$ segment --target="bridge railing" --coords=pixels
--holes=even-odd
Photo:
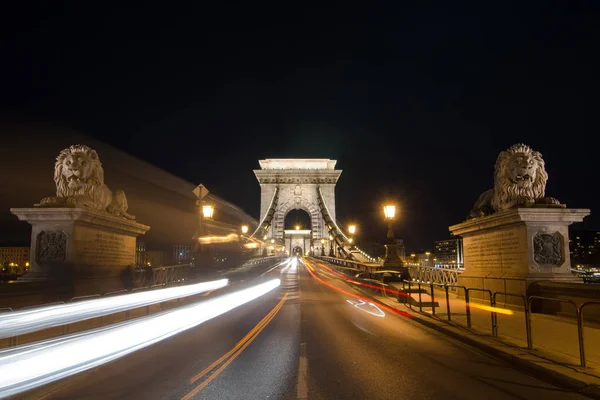
[[[194,264],[188,263],[169,266],[153,267],[137,267],[133,269],[133,281],[135,287],[148,287],[165,286],[174,283],[183,283],[184,281],[192,279]]]
[[[409,272],[412,279],[416,282],[432,283],[436,284],[451,285],[456,285],[458,281],[458,276],[463,273],[464,269],[458,268],[444,268],[430,267],[412,266],[408,266]]]
[[[526,346],[528,350],[534,350],[532,315],[539,312],[534,312],[532,305],[535,300],[565,303],[571,305],[575,314],[577,343],[577,348],[580,366],[584,368],[588,365],[585,351],[584,326],[584,310],[592,306],[600,306],[600,301],[587,301],[577,306],[574,301],[568,299],[533,295],[529,296],[514,293],[499,291],[493,292],[488,289],[468,287],[459,285],[441,284],[430,282],[417,281],[418,288],[429,286],[431,297],[431,312],[426,312],[419,306],[419,312],[436,317],[435,304],[434,300],[435,287],[445,290],[446,320],[451,323],[453,314],[449,291],[460,291],[464,294],[463,301],[458,302],[458,307],[464,307],[466,317],[467,329],[477,329],[472,327],[472,308],[480,309],[480,303],[489,304],[489,308],[482,309],[489,312],[491,325],[491,336],[499,338],[498,327],[498,313],[507,311],[498,307],[498,296],[511,297],[521,299],[523,314],[522,323],[525,333]],[[470,292],[481,292],[487,294],[487,299],[473,299]],[[415,283],[410,281],[404,281],[404,285],[409,288]]]
[[[364,263],[359,261],[347,259],[343,259],[335,257],[318,257],[321,259],[336,265],[354,268],[365,272],[369,272],[373,267],[377,267],[378,265],[374,263],[372,264]]]

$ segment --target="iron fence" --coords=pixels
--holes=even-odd
[[[458,276],[464,271],[458,268],[444,268],[413,266],[408,266],[408,268],[410,275],[413,280],[422,282],[443,284],[455,286],[458,280]]]
[[[133,270],[133,279],[135,287],[148,287],[165,286],[172,283],[180,283],[192,278],[192,275],[194,264],[190,263],[188,264],[180,264],[171,266],[153,267],[138,267]]]
[[[429,282],[431,292],[432,306],[432,315],[436,316],[434,309],[434,287],[436,286],[444,288],[446,296],[447,320],[451,322],[451,308],[449,296],[449,289],[453,288],[456,289],[463,288],[465,295],[465,305],[467,324],[467,328],[472,329],[471,314],[471,300],[470,291],[477,291],[487,293],[490,297],[490,316],[492,336],[498,338],[498,324],[496,304],[497,304],[497,296],[508,296],[522,298],[525,317],[525,327],[527,346],[528,350],[533,350],[533,330],[531,318],[532,314],[532,304],[534,300],[545,300],[566,303],[572,305],[576,315],[578,344],[580,367],[586,368],[587,364],[585,353],[584,322],[584,310],[591,306],[600,306],[600,302],[596,301],[583,302],[578,308],[575,302],[569,299],[565,299],[532,295],[528,297],[522,294],[506,292],[493,292],[489,289],[475,288],[469,288],[464,286],[439,284]],[[415,282],[408,281],[404,281],[410,291]],[[419,289],[421,288],[421,283],[417,282]],[[419,307],[419,311],[422,312],[422,307]]]

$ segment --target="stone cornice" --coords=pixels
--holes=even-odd
[[[10,211],[22,221],[26,221],[31,224],[35,222],[67,222],[72,221],[97,226],[101,226],[117,232],[129,235],[138,235],[145,234],[151,227],[122,217],[115,216],[106,212],[95,210],[80,208],[60,207],[34,207],[32,208],[11,208]]]
[[[543,223],[564,223],[568,225],[574,222],[582,222],[584,218],[590,214],[590,209],[577,209],[546,207],[537,207],[525,207],[506,210],[495,213],[488,216],[476,218],[449,227],[449,230],[455,235],[461,235],[492,228],[499,226],[504,226],[526,222],[534,223],[538,222]]]
[[[336,184],[343,170],[331,170],[319,169],[309,170],[305,169],[285,170],[273,170],[262,169],[260,170],[253,170],[260,184],[295,184],[317,183],[328,184]]]
[[[271,159],[259,160],[259,164],[262,169],[273,170],[334,170],[337,161],[328,159],[305,159],[298,158],[294,159]]]

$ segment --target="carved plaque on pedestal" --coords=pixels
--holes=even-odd
[[[58,263],[64,262],[66,258],[67,235],[63,232],[52,232],[42,231],[38,234],[37,243],[37,262],[41,264]]]
[[[560,266],[564,261],[562,253],[562,237],[560,233],[556,232],[552,234],[538,232],[533,238],[534,246],[534,259],[536,263],[543,265]]]

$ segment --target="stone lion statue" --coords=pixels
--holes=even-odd
[[[499,154],[495,165],[494,182],[494,188],[485,192],[480,196],[469,215],[469,219],[491,214],[495,212],[515,207],[541,204],[552,207],[563,207],[557,199],[550,197],[545,197],[545,189],[548,178],[544,162],[540,153],[523,144],[516,144]]]
[[[56,184],[56,197],[48,197],[41,200],[41,206],[53,206],[68,205],[78,207],[85,207],[105,211],[118,216],[134,220],[135,216],[127,212],[128,204],[124,191],[119,189],[112,193],[104,183],[104,171],[96,151],[85,145],[73,145],[61,151],[56,160],[54,172],[54,180]]]

